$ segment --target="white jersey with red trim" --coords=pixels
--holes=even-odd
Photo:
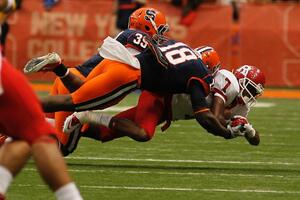
[[[228,107],[234,100],[237,96],[240,90],[240,88],[237,80],[233,73],[227,70],[223,69],[217,72],[214,77],[214,85],[212,91],[213,89],[213,96],[215,96],[219,97],[223,100],[225,107]],[[210,103],[212,100],[208,99]]]
[[[210,105],[212,104],[212,98],[213,96],[217,96],[221,98],[224,101],[225,107],[230,108],[231,110],[232,115],[230,117],[237,115],[245,116],[246,118],[250,110],[243,102],[242,100],[237,100],[237,97],[240,91],[240,87],[238,83],[238,81],[233,73],[227,70],[223,69],[218,71],[214,78],[214,81],[213,92],[207,99]]]
[[[221,98],[224,102],[225,106],[226,107],[230,106],[237,96],[239,92],[239,85],[237,80],[233,73],[227,70],[223,69],[224,70],[219,70],[216,74],[214,78],[214,81],[213,92],[206,98],[209,104],[210,107],[212,103],[213,96],[217,96]],[[185,94],[174,94],[172,98],[172,120],[175,121],[175,120],[190,119],[194,118],[194,114],[191,103],[189,95]],[[236,110],[240,110],[240,108]]]

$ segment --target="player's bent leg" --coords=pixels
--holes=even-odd
[[[73,101],[76,106],[76,111],[92,110],[99,109],[103,109],[116,104],[128,94],[137,88],[139,83],[140,77],[140,71],[128,65],[113,61],[109,60],[103,60],[91,73],[87,78],[85,82],[78,90],[71,94]],[[98,74],[97,76],[94,74]]]
[[[134,120],[134,122],[138,124],[144,130],[146,134],[146,138],[143,139],[147,141],[151,139],[154,135],[156,126],[158,125],[163,116],[164,112],[164,97],[161,95],[154,93],[146,91],[143,91],[140,96],[139,99],[137,107],[137,111]]]
[[[55,125],[55,127],[58,132],[58,137],[59,141],[63,144],[66,144],[68,139],[68,136],[62,132],[62,128],[64,124],[65,119],[74,112],[59,111],[54,113]],[[53,95],[68,94],[70,93],[68,89],[65,87],[63,82],[58,78],[56,78],[53,85],[52,86],[51,93],[49,94]],[[85,78],[78,70],[74,68],[70,68],[70,71],[81,79],[84,80]]]

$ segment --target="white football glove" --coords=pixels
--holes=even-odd
[[[234,138],[240,136],[244,136],[245,133],[241,131],[244,129],[242,125],[235,126],[233,127],[229,124],[227,127],[227,128],[230,132],[233,139]]]
[[[239,136],[244,136],[245,134],[245,130],[244,125],[247,124],[248,124],[247,118],[244,117],[239,115],[234,115],[236,116],[232,117],[227,127],[228,130],[230,130],[232,138]]]
[[[250,138],[255,137],[256,131],[255,130],[250,123],[248,123],[244,125],[245,131],[244,130],[246,136]]]

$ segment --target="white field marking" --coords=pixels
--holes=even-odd
[[[98,160],[117,161],[132,161],[137,162],[135,161],[142,162],[158,162],[177,163],[206,163],[213,164],[211,163],[226,164],[241,164],[260,165],[300,165],[300,163],[282,162],[273,162],[253,161],[229,161],[223,160],[225,161],[217,160],[176,160],[152,159],[146,159],[126,158],[114,158],[94,157],[85,157],[75,156],[71,156],[66,158],[68,160]]]
[[[133,106],[112,106],[114,107],[110,107],[102,110],[99,110],[99,112],[120,112],[128,109],[132,107]],[[254,107],[265,108],[277,106],[276,105],[275,103],[257,102],[259,103],[256,103]]]
[[[267,108],[277,106],[275,105],[277,104],[273,103],[259,102],[257,103],[256,103],[254,107],[261,108]]]
[[[123,170],[125,171],[113,170],[99,170],[95,169],[91,170],[73,169],[69,168],[68,170],[69,172],[88,173],[110,173],[129,174],[151,174],[151,175],[155,174],[164,175],[174,175],[193,176],[221,176],[240,177],[257,177],[262,178],[260,177],[269,178],[282,178],[287,179],[289,178],[281,175],[258,174],[244,174],[236,173],[238,174],[230,173],[218,173],[216,172],[212,173],[208,173],[200,172],[202,173],[192,172],[176,172],[148,171],[137,171],[129,170],[131,171]],[[23,170],[26,171],[38,171],[34,168],[27,168]],[[294,177],[293,180],[295,179]]]
[[[171,191],[180,191],[187,192],[185,191],[192,192],[198,191],[205,192],[211,192],[240,193],[265,193],[284,194],[300,194],[300,191],[294,191],[274,190],[265,190],[245,189],[233,189],[213,188],[184,188],[154,187],[144,187],[136,186],[138,187],[130,186],[103,186],[83,185],[79,185],[79,188],[98,189],[107,189],[128,190],[150,190]],[[36,184],[38,185],[28,184],[16,184],[15,187],[33,187],[31,188],[40,187],[46,187],[46,185]]]

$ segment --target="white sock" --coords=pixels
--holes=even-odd
[[[63,186],[57,190],[55,191],[55,195],[57,199],[58,200],[83,200],[83,199],[80,194],[79,191],[76,186],[73,182],[72,182]]]
[[[0,194],[4,194],[3,195],[7,192],[7,190],[10,184],[13,179],[13,176],[11,172],[6,168],[2,166],[0,166]]]
[[[55,119],[51,118],[46,118],[46,121],[52,125],[54,128],[55,126]]]
[[[107,127],[109,127],[109,122],[110,124],[111,119],[113,116],[102,113],[98,111],[86,111],[82,112],[76,113],[76,115],[79,120],[82,124],[87,123],[98,125],[103,125]]]

